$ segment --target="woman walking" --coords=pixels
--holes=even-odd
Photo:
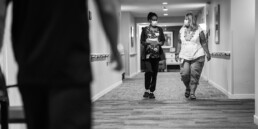
[[[145,64],[145,90],[143,97],[153,99],[155,98],[153,91],[154,92],[156,88],[157,73],[158,73],[159,62],[163,57],[164,59],[164,54],[162,49],[161,47],[164,43],[165,39],[164,35],[163,30],[161,27],[157,26],[158,18],[157,14],[152,12],[150,12],[147,17],[147,19],[150,24],[149,26],[142,28],[141,39],[141,45],[142,43],[144,49],[143,50],[142,57],[141,57]]]
[[[196,99],[195,92],[199,83],[199,79],[204,65],[205,59],[205,52],[208,62],[211,58],[210,53],[208,49],[208,45],[203,30],[196,24],[196,20],[195,16],[191,13],[187,13],[185,16],[184,25],[180,30],[177,48],[175,56],[176,61],[180,60],[182,63],[180,69],[181,79],[186,87],[185,93],[185,97],[190,99],[192,100]]]

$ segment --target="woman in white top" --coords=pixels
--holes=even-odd
[[[184,25],[180,30],[180,31],[178,39],[178,43],[175,57],[176,61],[180,60],[182,62],[181,66],[180,75],[181,73],[181,78],[185,86],[186,86],[185,95],[186,98],[190,98],[192,100],[196,99],[195,93],[204,64],[205,60],[205,55],[206,55],[208,62],[211,58],[210,53],[208,49],[208,45],[203,30],[196,24],[196,20],[195,16],[191,13],[187,13],[185,16]]]

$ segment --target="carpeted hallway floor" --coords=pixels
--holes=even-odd
[[[113,90],[94,102],[93,121],[93,129],[256,129],[258,126],[253,124],[254,106],[254,100],[236,100],[228,99],[226,95],[210,85],[202,79],[200,80],[200,84],[196,92],[197,100],[191,101],[184,97],[184,92],[185,88],[180,79],[180,76],[178,72],[160,72],[158,74],[157,85],[155,93],[156,99],[152,100],[147,99],[143,99],[144,85],[144,74],[141,73],[132,78],[124,80],[122,85]]]

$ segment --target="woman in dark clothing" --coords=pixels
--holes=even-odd
[[[158,18],[157,14],[150,12],[148,15],[147,19],[150,23],[150,25],[146,27],[142,28],[141,39],[141,43],[143,46],[143,52],[141,56],[142,59],[145,64],[145,88],[146,90],[143,96],[143,97],[152,99],[156,97],[154,96],[153,92],[155,91],[159,62],[161,60],[164,58],[164,54],[162,49],[161,47],[164,43],[165,39],[164,35],[163,30],[161,27],[157,26]]]

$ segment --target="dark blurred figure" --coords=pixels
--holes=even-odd
[[[142,28],[141,39],[141,43],[143,46],[143,52],[141,56],[141,59],[144,61],[145,65],[145,90],[143,97],[146,98],[154,99],[155,97],[153,92],[155,91],[156,87],[156,83],[158,71],[159,63],[160,60],[165,59],[163,50],[160,46],[164,45],[165,39],[164,35],[163,30],[161,27],[157,26],[158,21],[158,17],[156,13],[150,12],[147,17],[147,19],[150,24],[149,26]]]
[[[13,4],[12,25],[12,30],[11,30],[14,55],[19,67],[18,76],[18,84],[22,97],[28,129],[91,129],[91,104],[90,83],[92,80],[92,76],[90,62],[90,51],[88,13],[88,0],[12,0]],[[121,70],[122,66],[120,55],[117,49],[118,31],[118,22],[117,11],[115,5],[115,0],[108,1],[106,0],[94,0],[100,14],[103,26],[111,45],[113,61],[117,63],[115,70]],[[9,0],[0,0],[0,45],[2,46],[4,27],[7,7]]]

